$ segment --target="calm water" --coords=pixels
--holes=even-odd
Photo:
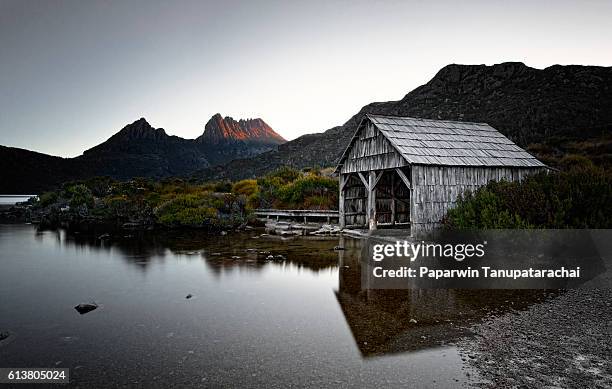
[[[0,206],[8,206],[13,205],[19,202],[23,202],[27,201],[30,197],[34,197],[36,195],[0,195]]]
[[[526,296],[484,296],[480,293],[451,291],[361,291],[359,284],[358,258],[361,241],[345,238],[280,240],[255,232],[211,237],[191,232],[167,234],[114,235],[108,240],[57,231],[38,232],[33,225],[0,225],[0,331],[10,331],[9,338],[0,342],[0,367],[70,367],[72,385],[91,386],[139,385],[144,386],[250,386],[254,387],[323,386],[361,387],[378,385],[397,386],[454,387],[468,380],[453,341],[465,334],[466,324],[492,312],[528,304]],[[75,304],[93,301],[101,307],[82,316],[74,310]],[[264,261],[268,251],[273,255],[284,255],[287,260],[276,262]],[[348,250],[337,252],[332,248],[340,244]]]

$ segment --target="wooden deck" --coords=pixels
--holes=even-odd
[[[259,218],[269,219],[274,218],[277,220],[284,219],[292,219],[307,222],[308,219],[315,219],[319,220],[324,219],[329,223],[338,221],[339,216],[339,212],[334,210],[290,210],[268,209],[255,209],[254,214]]]

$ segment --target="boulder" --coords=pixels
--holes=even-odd
[[[95,303],[89,304],[91,303],[81,303],[74,307],[81,315],[85,314],[98,308],[98,305]]]

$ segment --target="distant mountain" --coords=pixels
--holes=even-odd
[[[89,173],[95,175],[105,175],[120,179],[128,179],[134,177],[164,177],[183,174],[197,168],[203,168],[211,166],[203,151],[195,141],[167,135],[163,128],[155,129],[143,118],[142,118],[125,127],[103,143],[85,151],[82,156],[77,157],[76,160],[86,166],[90,166]]]
[[[260,118],[235,121],[231,116],[223,118],[220,114],[216,114],[206,123],[204,133],[196,139],[202,150],[211,164],[215,165],[236,159],[250,157],[274,149],[279,145],[286,142],[284,138],[278,134],[266,123]]]
[[[160,178],[172,176],[184,176],[213,165],[226,163],[233,159],[249,157],[274,149],[285,140],[261,119],[236,120],[216,114],[208,122],[202,135],[196,139],[186,139],[168,135],[163,128],[155,129],[143,118],[126,126],[106,141],[86,151],[82,155],[75,158],[61,158],[22,149],[0,146],[0,193],[36,193],[56,186],[66,181],[96,176],[109,176],[119,179],[129,179],[135,177],[145,177]]]
[[[366,113],[420,117],[425,118],[487,122],[522,146],[559,138],[585,140],[595,136],[610,135],[612,127],[612,67],[554,65],[542,70],[531,68],[521,63],[510,62],[491,66],[479,65],[449,65],[443,68],[427,83],[413,90],[399,101],[369,103],[344,124],[321,133],[305,135],[287,143],[261,119],[236,120],[217,114],[209,120],[202,135],[193,141],[167,135],[163,129],[153,129],[143,118],[131,124],[105,142],[89,150],[77,158],[65,159],[14,148],[0,147],[0,193],[37,192],[67,180],[95,175],[108,175],[119,178],[138,176],[156,177],[179,176],[194,176],[201,179],[236,179],[259,176],[284,165],[297,167],[330,166],[335,164],[354,132],[357,124]],[[600,151],[609,157],[610,153],[603,144]]]
[[[69,159],[52,156],[23,149],[10,147],[0,146],[0,194],[36,194],[42,191],[53,187],[59,183],[71,180],[85,172],[81,169]]]
[[[343,125],[318,134],[306,135],[279,146],[278,150],[270,151],[249,159],[235,160],[222,167],[211,167],[197,173],[199,177],[205,179],[231,178],[236,179],[258,176],[283,165],[301,168],[311,166],[330,166],[336,163],[360,121],[366,113],[417,117],[422,118],[484,122],[491,125],[523,147],[555,138],[569,138],[581,140],[610,133],[612,126],[612,68],[593,66],[567,66],[555,65],[542,70],[531,68],[517,61],[490,66],[482,65],[449,65],[441,69],[428,83],[413,90],[401,100],[368,104]]]

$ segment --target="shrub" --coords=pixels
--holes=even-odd
[[[70,199],[68,204],[72,207],[77,207],[85,204],[89,208],[93,208],[95,204],[95,200],[91,191],[88,187],[82,184],[78,184],[76,185],[68,186],[65,191],[67,195],[66,197]]]
[[[266,175],[265,178],[269,178],[271,179],[278,178],[281,182],[286,183],[293,181],[303,175],[297,170],[287,166],[284,166]]]
[[[251,179],[244,179],[246,180],[239,181],[234,184],[231,189],[232,193],[246,196],[250,196],[257,192],[258,190],[257,180]]]
[[[57,193],[55,192],[46,192],[42,194],[41,194],[39,198],[39,203],[41,207],[46,207],[56,203],[59,197]]]
[[[332,178],[313,175],[307,175],[299,178],[292,182],[282,186],[278,191],[278,199],[285,205],[300,208],[304,207],[307,198],[311,198],[311,202],[318,202],[322,205],[324,204],[329,206],[337,202],[338,186],[338,182]]]
[[[459,198],[456,207],[448,212],[443,224],[450,228],[461,229],[476,228],[480,229],[495,228],[609,228],[612,224],[612,179],[610,173],[589,163],[577,163],[570,171],[560,172],[540,173],[526,178],[521,182],[491,182],[478,190],[473,194],[467,194]]]
[[[164,225],[171,226],[182,226],[212,228],[229,228],[234,227],[244,222],[245,215],[244,208],[244,200],[234,195],[225,193],[221,194],[204,191],[198,193],[180,194],[170,200],[168,200],[155,209],[155,213],[158,222]]]

